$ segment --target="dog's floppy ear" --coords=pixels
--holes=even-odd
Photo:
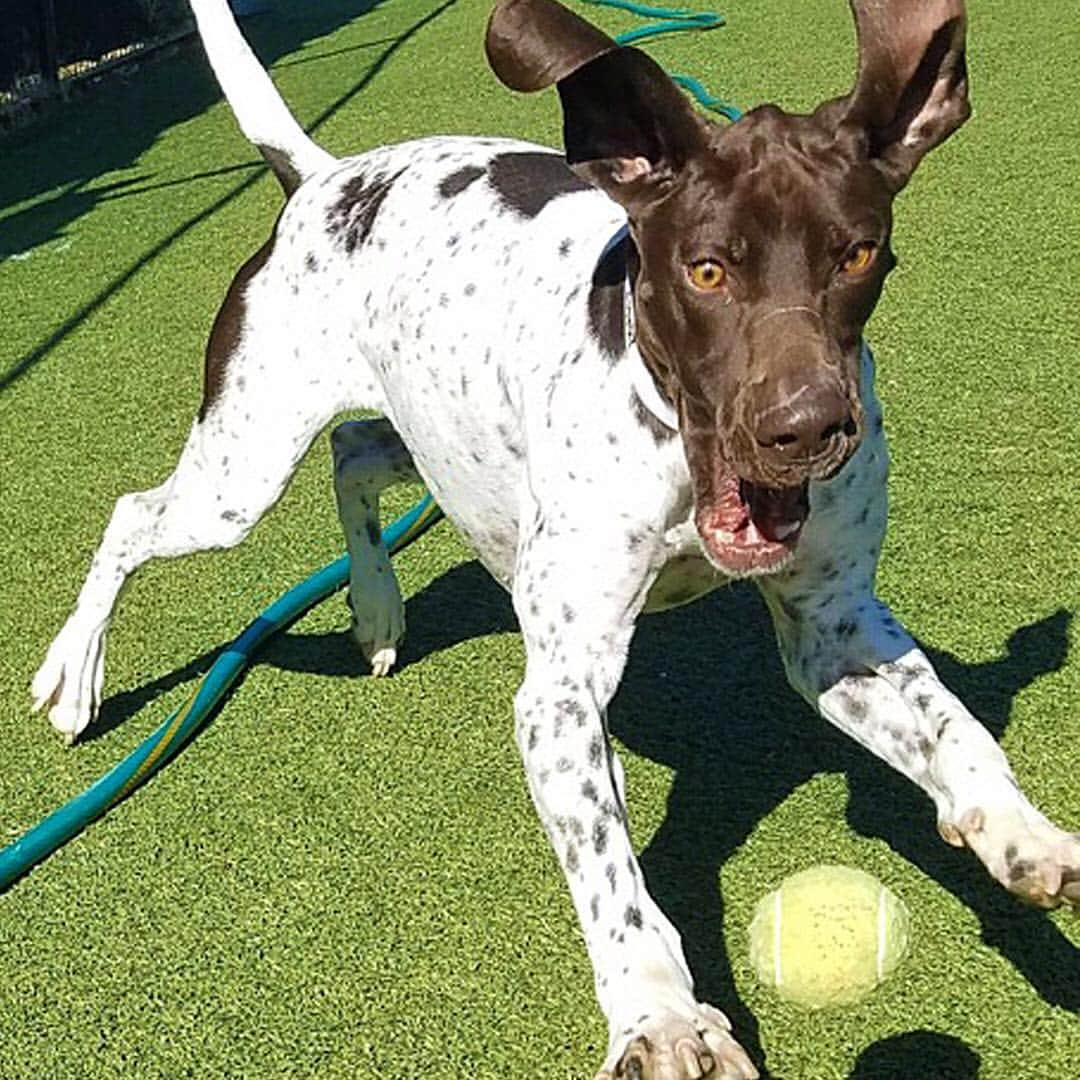
[[[577,173],[625,206],[639,205],[660,195],[691,154],[705,145],[706,128],[677,86],[650,57],[636,49],[620,47],[612,39],[553,0],[499,0],[490,19],[486,43],[488,56],[496,75],[512,89],[531,91],[557,84],[564,115],[564,142],[567,160]]]
[[[554,0],[498,0],[489,19],[485,42],[489,63],[500,81],[513,90],[531,92],[551,86],[599,55],[619,48],[613,39]]]
[[[942,142],[966,120],[970,114],[965,57],[966,14],[963,0],[850,0],[857,24],[859,67],[855,87],[847,97],[822,108],[831,116],[839,116],[839,131],[861,141],[863,152],[876,162],[895,192],[904,186],[924,154]]]

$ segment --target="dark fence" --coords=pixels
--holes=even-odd
[[[60,79],[145,45],[166,39],[190,24],[190,10],[185,0],[4,0],[0,7],[0,101],[32,96],[55,89]]]

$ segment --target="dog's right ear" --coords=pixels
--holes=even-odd
[[[533,91],[557,84],[564,115],[564,142],[567,160],[574,171],[629,209],[652,201],[663,193],[691,155],[706,144],[706,127],[680,90],[655,62],[637,49],[621,47],[601,31],[553,0],[498,0],[489,22],[486,42],[487,56],[498,78],[514,90]]]

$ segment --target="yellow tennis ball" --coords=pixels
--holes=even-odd
[[[786,999],[811,1008],[850,1004],[869,994],[900,963],[909,945],[909,915],[902,901],[871,874],[842,866],[820,865],[792,875],[758,903],[750,928],[750,958],[759,979]]]

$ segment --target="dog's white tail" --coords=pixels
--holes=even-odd
[[[202,42],[215,75],[243,133],[261,152],[289,196],[308,175],[335,161],[333,157],[310,138],[288,109],[267,73],[246,42],[229,8],[227,0],[190,0]]]

